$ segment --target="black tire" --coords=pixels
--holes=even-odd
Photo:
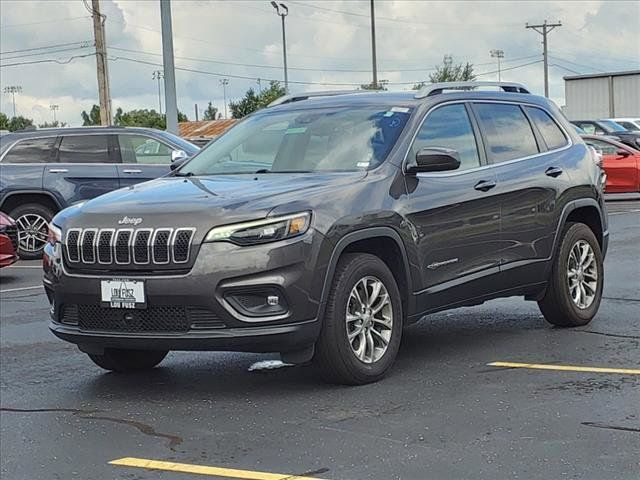
[[[94,354],[88,354],[91,360],[100,367],[106,370],[122,373],[147,370],[151,369],[158,365],[167,355],[169,351],[141,350],[135,350],[115,349],[109,348],[104,350],[104,353],[100,355]]]
[[[55,213],[47,206],[37,203],[27,203],[14,208],[9,214],[18,223],[19,233],[19,238],[23,238],[20,232],[20,217],[29,218],[36,215],[42,218],[46,221],[46,226],[51,220]],[[34,251],[29,250],[24,248],[22,242],[19,242],[18,254],[21,259],[28,260],[33,260],[40,259],[42,256],[44,246],[44,242],[41,247]],[[47,231],[45,232],[45,239],[46,240]]]
[[[323,379],[331,383],[358,385],[374,382],[382,378],[394,362],[400,345],[404,319],[400,293],[393,275],[385,263],[376,256],[369,254],[345,254],[340,259],[337,265],[329,294],[321,332],[317,342],[313,362]],[[366,363],[358,358],[352,348],[347,337],[346,313],[351,292],[355,285],[364,277],[373,277],[382,282],[388,293],[392,312],[392,322],[387,347],[381,357],[370,363]]]
[[[556,255],[553,261],[551,276],[544,296],[538,303],[540,309],[547,322],[560,327],[573,327],[586,325],[591,321],[597,312],[601,301],[604,278],[603,259],[600,246],[593,232],[587,225],[580,223],[567,223],[564,227]],[[593,252],[598,276],[593,301],[585,308],[579,308],[572,298],[569,287],[568,272],[568,265],[571,249],[580,241],[587,242]]]

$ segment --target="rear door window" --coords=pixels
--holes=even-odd
[[[135,163],[142,164],[171,164],[172,149],[166,145],[153,138],[141,135],[133,135],[127,134],[125,135],[118,135],[118,140],[122,162],[126,164],[131,164]]]
[[[538,154],[539,150],[532,128],[524,113],[518,105],[510,104],[477,103],[473,106],[484,136],[488,159],[494,163],[498,163]]]
[[[525,107],[526,110],[534,124],[542,136],[548,149],[551,150],[557,149],[567,145],[568,141],[561,129],[548,113],[539,108],[531,107]]]
[[[55,143],[56,137],[50,137],[48,138],[41,138],[25,139],[20,141],[11,148],[3,159],[3,163],[43,163],[50,162],[52,157],[51,153]]]
[[[59,149],[59,163],[115,163],[113,158],[109,153],[109,135],[71,135],[69,136],[63,136],[61,142]]]

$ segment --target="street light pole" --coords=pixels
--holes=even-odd
[[[14,85],[16,86],[8,86],[4,88],[4,93],[10,94],[12,95],[13,109],[13,117],[16,117],[16,113],[15,94],[17,93],[21,93],[22,91],[22,87],[18,85]]]
[[[227,109],[226,92],[226,88],[229,83],[229,79],[225,78],[219,81],[223,88],[224,113],[225,119],[227,118]]]
[[[51,112],[52,111],[53,115],[53,119],[54,125],[56,122],[56,112],[59,108],[59,105],[55,104],[51,104],[50,107]]]
[[[372,56],[372,85],[373,89],[378,89],[377,70],[376,45],[375,26],[375,21],[374,0],[370,0],[371,20]]]
[[[160,0],[160,6],[162,38],[163,60],[163,68],[165,92],[166,130],[171,133],[178,135],[178,117],[174,60],[173,43],[172,28],[171,7],[170,0]]]
[[[285,90],[287,93],[289,92],[288,81],[287,56],[286,51],[286,39],[285,22],[285,18],[288,14],[288,7],[283,3],[276,3],[275,1],[271,1],[271,5],[273,6],[276,11],[277,15],[281,17],[282,29],[283,56],[284,76]]]
[[[490,51],[490,54],[492,58],[497,58],[498,66],[498,81],[501,81],[501,65],[500,60],[505,57],[504,56],[504,50],[495,49]]]
[[[157,80],[158,90],[159,112],[161,114],[162,114],[162,110],[161,91],[161,79],[163,79],[164,75],[162,70],[155,70],[152,75],[152,79]]]

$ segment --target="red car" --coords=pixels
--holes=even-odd
[[[14,220],[10,217],[1,212],[0,213],[0,268],[8,266],[14,263],[18,260],[17,250],[18,242],[18,234],[17,227]]]
[[[621,193],[640,192],[640,151],[634,149],[615,140],[605,139],[600,136],[584,135],[582,137],[585,143],[594,147],[602,152],[603,158],[603,167],[607,175],[606,190],[607,193]]]

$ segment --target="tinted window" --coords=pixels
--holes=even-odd
[[[562,131],[553,119],[542,109],[530,107],[525,107],[530,117],[542,136],[549,150],[560,148],[564,146],[568,143]]]
[[[171,155],[172,149],[166,145],[152,138],[140,135],[118,135],[118,139],[122,161],[122,163],[159,164],[167,164],[171,163]]]
[[[108,135],[78,135],[76,136],[64,136],[59,147],[59,162],[64,163],[111,163],[111,159],[108,151]]]
[[[26,139],[19,142],[11,148],[3,160],[4,163],[44,163],[50,161],[51,151],[55,142],[55,137],[52,138]]]
[[[506,104],[491,104],[479,103],[474,105],[485,138],[487,153],[492,162],[501,162],[538,154],[538,149],[534,134],[528,120],[519,106]]]
[[[601,150],[603,154],[608,155],[615,154],[619,149],[618,147],[612,144],[602,141],[594,139],[585,139],[585,143],[593,146]]]
[[[461,103],[437,108],[428,115],[417,134],[410,153],[412,159],[420,149],[427,147],[442,147],[456,150],[459,154],[461,162],[460,170],[474,168],[480,165],[478,150],[474,133],[465,106]]]

